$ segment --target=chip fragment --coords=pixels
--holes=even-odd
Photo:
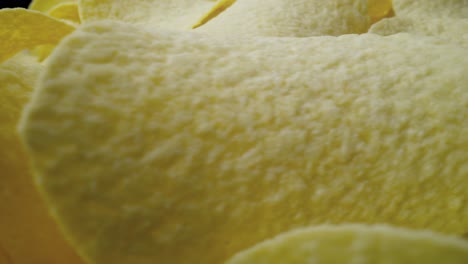
[[[342,226],[319,226],[305,228],[288,232],[272,239],[261,243],[248,250],[237,254],[225,264],[337,264],[350,264],[354,263],[365,264],[382,264],[387,263],[410,264],[416,263],[435,264],[464,264],[468,259],[468,242],[463,240],[430,232],[402,229],[386,226],[346,225]]]
[[[0,39],[3,39],[0,43],[0,63],[11,57],[17,53],[25,49],[33,48],[39,45],[48,44],[56,44],[65,36],[72,32],[75,28],[68,24],[56,19],[50,17],[37,11],[33,11],[20,8],[16,8],[14,9],[4,9],[0,10]]]
[[[207,264],[220,263],[237,252],[293,228],[324,223],[360,222],[365,223],[385,223],[412,228],[426,228],[446,233],[460,234],[466,231],[468,213],[466,199],[468,165],[468,125],[465,121],[467,96],[466,92],[468,60],[465,49],[429,38],[422,40],[418,36],[398,35],[383,37],[370,34],[335,37],[234,39],[230,41],[188,32],[147,31],[122,23],[102,22],[86,25],[62,42],[49,62],[47,70],[21,125],[21,133],[32,157],[40,186],[53,212],[78,250],[95,263],[185,263],[188,259]]]

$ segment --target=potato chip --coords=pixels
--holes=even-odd
[[[76,254],[64,240],[55,223],[48,214],[48,210],[42,202],[29,169],[28,159],[22,148],[16,129],[18,120],[23,107],[29,98],[38,75],[43,67],[31,56],[21,53],[0,64],[0,208],[0,264],[20,264],[64,263],[77,264],[82,263]]]
[[[455,18],[468,18],[468,1],[466,0],[400,0],[393,0],[393,5],[397,16],[423,17],[430,18],[440,17]]]
[[[160,0],[156,1],[150,0],[137,0],[133,1],[123,0],[80,0],[81,13],[83,21],[90,21],[106,19],[118,20],[140,25],[145,25],[153,28],[176,29],[189,29],[205,14],[216,4],[216,0]]]
[[[43,12],[47,12],[49,11],[58,5],[62,4],[63,3],[76,3],[79,1],[75,0],[33,0],[30,5],[29,8],[29,9]]]
[[[213,8],[199,20],[192,28],[196,28],[201,26],[206,23],[210,20],[217,16],[231,6],[237,0],[219,0]]]
[[[366,33],[370,25],[368,10],[367,0],[333,0],[329,1],[315,0],[303,0],[299,1],[281,0],[238,0],[228,9],[205,25],[198,29],[202,32],[211,33],[219,35],[236,36],[240,35],[245,36],[304,37],[322,35],[340,35],[352,33]]]
[[[383,20],[373,25],[369,31],[369,32],[386,36],[399,33],[408,33],[425,36],[430,36],[442,39],[453,43],[459,45],[467,47],[468,45],[468,19],[436,18],[426,18],[420,17],[416,18],[406,17],[395,17],[393,18]]]
[[[350,264],[354,263],[365,264],[382,264],[387,263],[410,264],[418,263],[433,264],[465,264],[468,259],[468,242],[455,238],[429,232],[400,229],[388,226],[343,225],[345,226],[321,226],[305,228],[288,232],[268,241],[263,242],[244,252],[238,254],[225,264],[337,264]]]
[[[53,51],[55,49],[56,45],[41,45],[31,50],[31,54],[32,54],[37,57],[38,61],[41,62],[42,62],[48,58]]]
[[[57,5],[48,12],[49,16],[58,19],[77,25],[81,23],[81,20],[79,16],[78,7],[77,3],[66,2],[68,3],[62,3]],[[37,47],[32,50],[32,53],[37,57],[40,62],[44,61],[52,52],[55,48],[56,44],[48,44],[46,45],[42,45]]]
[[[71,22],[75,24],[80,24],[81,22],[79,15],[78,6],[76,3],[72,3],[68,2],[69,3],[63,3],[56,6],[47,13],[52,17],[66,21]]]
[[[3,39],[0,43],[0,63],[11,57],[22,50],[31,48],[45,44],[56,44],[65,36],[73,31],[74,27],[63,22],[36,11],[33,11],[20,8],[16,8],[14,9],[4,9],[0,10],[0,39]]]
[[[384,18],[391,17],[395,15],[393,10],[392,1],[393,0],[368,0],[368,6],[369,4],[368,11],[369,15],[371,18],[371,22],[374,23]]]
[[[361,222],[366,223],[385,223],[411,228],[426,228],[450,234],[464,234],[468,225],[467,183],[468,165],[468,124],[466,120],[468,95],[466,91],[468,62],[467,49],[429,38],[402,34],[386,37],[369,34],[334,37],[225,39],[189,32],[147,31],[124,23],[103,22],[84,26],[60,44],[48,62],[47,69],[21,124],[21,133],[32,157],[39,184],[49,203],[51,210],[79,251],[95,263],[186,263],[189,259],[201,264],[221,263],[237,252],[293,228],[325,223]]]

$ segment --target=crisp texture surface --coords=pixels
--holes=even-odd
[[[17,124],[23,107],[29,98],[38,75],[43,68],[33,57],[23,54],[19,54],[0,64],[0,264],[47,264],[58,263],[77,264],[82,262],[68,245],[58,231],[56,224],[48,214],[48,210],[42,202],[30,172],[28,159],[22,148],[16,129]]]
[[[432,1],[404,0],[395,0],[394,3],[397,16],[389,19],[385,19],[375,24],[370,28],[369,32],[386,36],[399,33],[407,33],[418,36],[429,36],[437,38],[443,41],[448,41],[461,46],[467,47],[468,43],[468,1],[464,0],[436,0]]]
[[[370,19],[368,15],[368,0],[331,0],[327,1],[317,0],[300,0],[296,1],[284,0],[237,0],[232,6],[197,30],[212,34],[232,36],[247,36],[302,37],[324,35],[340,35],[352,33],[363,33],[367,31],[370,24]]]
[[[33,48],[39,45],[48,44],[56,44],[65,36],[73,31],[74,27],[54,18],[48,16],[37,11],[33,11],[20,8],[13,9],[4,9],[0,10],[0,63],[13,56],[24,49]]]
[[[404,264],[422,263],[427,264],[465,264],[468,260],[468,241],[443,236],[433,233],[379,226],[344,225],[346,226],[320,226],[301,229],[288,232],[268,241],[262,243],[244,252],[238,254],[225,264],[347,264],[387,264],[391,263]]]
[[[393,5],[397,16],[429,17],[437,17],[460,18],[468,18],[468,0],[393,0]]]
[[[118,20],[140,25],[147,26],[151,28],[178,29],[189,30],[204,15],[216,4],[216,0],[160,0],[156,1],[152,0],[136,0],[132,1],[124,0],[80,0],[81,13],[83,21],[92,21],[106,19]]]
[[[427,228],[447,233],[461,234],[467,231],[468,211],[466,200],[468,165],[468,125],[466,121],[468,98],[466,91],[468,62],[466,49],[430,38],[401,35],[386,37],[371,35],[295,39],[273,38],[225,41],[192,33],[148,32],[125,24],[103,23],[84,27],[61,44],[50,58],[47,71],[22,122],[22,134],[32,156],[41,189],[45,192],[53,211],[79,250],[97,263],[219,263],[239,251],[292,228],[323,223],[361,222],[366,223],[385,223],[414,228]]]
[[[418,18],[408,17],[392,17],[394,18],[385,19],[373,25],[369,31],[369,32],[386,36],[399,33],[409,33],[418,36],[429,36],[437,38],[443,41],[447,41],[462,46],[468,47],[468,19],[436,18],[416,17]]]

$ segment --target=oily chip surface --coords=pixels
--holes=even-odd
[[[117,22],[102,22],[85,26],[68,37],[50,57],[46,72],[22,121],[21,132],[33,161],[40,188],[47,198],[51,210],[79,251],[95,263],[220,263],[239,251],[293,228],[326,223],[360,222],[365,223],[385,223],[412,228],[425,228],[447,233],[460,234],[466,232],[468,217],[466,198],[468,165],[468,125],[466,119],[468,96],[466,91],[468,61],[465,48],[432,39],[402,35],[385,37],[373,35],[303,38],[269,38],[228,41],[188,32],[148,31]]]

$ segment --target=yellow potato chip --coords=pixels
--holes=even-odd
[[[467,0],[401,0],[392,0],[395,12],[397,16],[406,16],[417,17],[434,18],[438,17],[457,18],[468,18],[468,4]]]
[[[160,0],[156,1],[150,0],[137,0],[133,1],[123,0],[81,0],[80,5],[81,13],[83,21],[90,21],[108,19],[119,20],[135,24],[144,25],[154,28],[175,29],[189,29],[205,14],[216,4],[217,0]]]
[[[386,37],[369,34],[336,37],[224,39],[190,32],[147,31],[124,23],[103,22],[84,26],[61,43],[48,62],[47,69],[21,124],[21,133],[32,159],[40,187],[52,211],[77,249],[95,263],[187,263],[187,259],[203,264],[220,263],[237,252],[293,228],[325,223],[385,223],[412,228],[425,228],[452,234],[464,234],[468,225],[467,189],[468,139],[467,107],[468,60],[466,49],[433,39],[403,34]]]
[[[371,18],[371,22],[374,23],[382,19],[387,17],[391,17],[395,15],[393,10],[392,1],[393,0],[368,0],[368,6],[369,4],[368,11],[369,15]]]
[[[11,57],[17,53],[25,49],[33,48],[39,45],[48,44],[56,44],[65,36],[73,31],[74,27],[63,22],[36,11],[33,11],[20,8],[16,8],[14,9],[6,9],[0,10],[0,39],[3,39],[0,43],[0,63]]]
[[[236,36],[240,35],[245,36],[304,37],[322,35],[340,35],[354,33],[366,33],[370,25],[370,20],[368,14],[368,0],[332,0],[328,1],[316,0],[302,0],[298,1],[282,0],[238,0],[231,7],[215,18],[197,30],[201,32],[212,33],[219,35]]]
[[[68,2],[70,3],[63,3],[56,6],[47,13],[52,17],[70,22],[77,24],[80,24],[81,22],[79,15],[78,6],[76,3],[72,3]]]
[[[37,57],[38,61],[41,62],[42,62],[48,58],[53,51],[55,49],[56,45],[41,45],[31,50],[31,54],[32,54]]]
[[[438,38],[463,46],[468,46],[468,19],[436,18],[428,18],[420,17],[416,18],[406,17],[396,17],[389,19],[385,19],[373,25],[368,32],[386,36],[399,33],[409,33],[424,36],[429,36]]]
[[[196,28],[201,26],[206,23],[210,20],[217,16],[231,6],[237,0],[219,0],[216,4],[216,5],[212,7],[212,9],[199,20],[192,28]]]
[[[352,264],[356,263],[363,264],[382,264],[387,263],[410,264],[418,263],[431,264],[465,264],[468,259],[468,243],[460,238],[455,238],[425,231],[417,231],[384,226],[346,225],[342,226],[321,226],[305,228],[288,232],[272,239],[261,243],[252,248],[238,254],[225,264],[303,264],[307,263],[320,264]]]
[[[58,5],[64,3],[76,3],[79,1],[77,0],[33,0],[30,5],[29,8],[29,9],[43,12],[47,12],[49,11]]]
[[[77,264],[82,263],[76,254],[68,245],[58,231],[56,224],[51,218],[37,190],[30,171],[28,159],[21,146],[16,127],[23,107],[29,98],[38,75],[42,69],[42,65],[29,55],[21,53],[0,64],[0,208],[0,264],[15,264],[64,263]]]
[[[75,3],[68,2],[66,3],[62,3],[57,5],[48,12],[49,16],[58,19],[77,25],[81,23],[78,10],[78,5]],[[32,53],[37,56],[38,60],[42,62],[44,60],[50,55],[55,48],[56,44],[49,44],[47,45],[42,45],[32,49]]]

